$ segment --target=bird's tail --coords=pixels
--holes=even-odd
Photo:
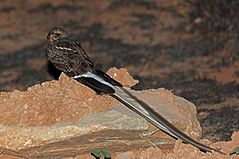
[[[146,110],[144,106],[142,106],[142,102],[137,99],[136,97],[131,94],[125,89],[121,87],[114,86],[115,93],[110,95],[119,101],[123,104],[125,105],[130,109],[143,117],[158,128],[164,131],[172,136],[176,138],[179,138],[172,133],[164,126],[158,122],[158,121],[151,117],[150,113]],[[144,102],[143,104],[146,106],[146,105]]]
[[[219,150],[212,148],[197,141],[188,136],[182,132],[169,122],[157,112],[154,110],[147,104],[130,93],[125,89],[121,87],[115,86],[114,87],[115,93],[111,94],[112,98],[113,97],[125,105],[130,109],[143,117],[155,126],[173,137],[176,138],[180,139],[187,143],[191,144],[200,149],[204,151],[209,152],[215,151],[220,153],[222,154],[226,154]]]

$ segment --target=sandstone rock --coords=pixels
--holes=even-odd
[[[93,148],[106,149],[110,149],[112,152],[122,150],[129,150],[138,147],[149,147],[153,145],[157,145],[161,147],[173,147],[174,139],[160,131],[154,134],[150,133],[157,129],[150,124],[145,120],[108,95],[98,95],[89,88],[73,80],[62,74],[59,81],[51,81],[30,87],[27,91],[23,92],[16,90],[12,92],[2,92],[0,95],[0,108],[2,112],[0,116],[0,129],[1,133],[0,146],[21,152],[31,157],[48,156],[69,156],[87,153]],[[196,117],[196,110],[194,105],[185,99],[176,96],[171,92],[162,88],[153,90],[135,91],[128,88],[130,92],[152,106],[158,112],[180,129],[191,136],[197,138],[201,136],[201,129]],[[118,70],[116,68],[109,70],[110,74],[126,86],[130,87],[138,82],[129,75],[125,69]]]

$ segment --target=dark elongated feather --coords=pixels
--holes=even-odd
[[[115,92],[113,88],[112,90],[112,88],[101,83],[93,78],[83,77],[79,77],[81,78],[77,78],[76,80],[86,85],[98,93],[104,93],[108,94],[113,93]]]
[[[120,83],[109,76],[109,75],[102,71],[98,69],[95,69],[95,73],[104,80],[115,86],[117,86],[122,87],[121,83]]]

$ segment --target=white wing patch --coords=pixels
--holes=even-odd
[[[56,48],[57,49],[70,51],[73,51],[72,49],[70,48],[58,46],[55,46]],[[75,51],[74,49],[74,51],[74,53]]]
[[[87,72],[87,73],[79,75],[74,76],[73,78],[76,79],[82,77],[87,77],[92,78],[99,82],[108,86],[114,89],[114,86],[108,82],[107,82],[98,76],[93,73],[89,72]]]

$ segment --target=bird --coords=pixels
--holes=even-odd
[[[192,145],[198,148],[202,151],[207,152],[212,152],[214,151],[222,154],[226,154],[225,153],[215,148],[210,147],[195,140],[184,133],[177,128],[151,107],[146,103],[132,94],[126,89],[122,85],[121,83],[115,80],[105,73],[105,72],[98,68],[91,58],[87,55],[80,42],[72,38],[73,37],[60,27],[55,27],[50,30],[47,36],[48,45],[47,52],[48,58],[51,63],[58,69],[65,73],[68,77],[72,78],[81,83],[89,87],[95,91],[99,95],[103,94],[107,94],[111,96],[133,111],[138,114],[156,127],[163,131],[174,138],[180,139],[184,142]]]

